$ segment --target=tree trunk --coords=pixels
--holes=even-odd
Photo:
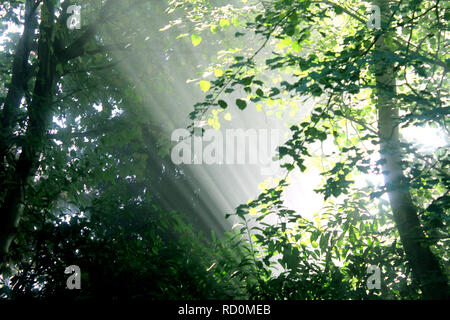
[[[425,299],[449,299],[449,289],[446,277],[443,273],[436,258],[426,244],[426,239],[417,214],[417,210],[412,201],[407,180],[403,173],[401,162],[402,158],[399,137],[399,130],[396,121],[399,115],[395,100],[396,88],[396,75],[393,69],[393,63],[387,60],[376,59],[376,76],[378,119],[378,127],[381,146],[380,148],[383,172],[393,215],[407,259],[411,266],[414,278],[418,281]],[[390,14],[387,0],[375,0],[374,4],[380,7],[382,16],[381,23],[382,29],[386,28]],[[378,39],[375,45],[375,54],[380,57],[386,56],[389,49],[384,40],[389,35],[386,31]]]
[[[31,50],[33,44],[34,34],[37,24],[36,10],[37,8],[32,0],[27,0],[25,4],[24,27],[23,33],[15,49],[12,67],[12,76],[5,99],[0,117],[0,163],[2,172],[0,172],[0,186],[2,186],[7,176],[9,164],[7,157],[8,152],[11,145],[10,141],[16,125],[18,111],[22,100],[25,94],[27,83],[31,76],[30,67],[28,63]]]
[[[52,100],[55,94],[57,77],[56,64],[66,62],[71,59],[85,55],[84,46],[94,38],[95,31],[98,25],[107,19],[111,9],[120,0],[110,0],[105,3],[99,13],[99,18],[86,28],[83,34],[67,47],[63,45],[60,34],[56,34],[55,1],[51,0],[38,1],[26,0],[26,16],[23,35],[17,46],[12,71],[12,82],[8,90],[7,96],[0,118],[0,171],[0,191],[0,273],[4,266],[11,243],[14,238],[23,209],[27,184],[35,175],[38,168],[40,155],[46,142],[46,132],[52,120]],[[38,66],[39,70],[36,76],[32,95],[27,104],[27,114],[28,118],[26,132],[19,147],[21,151],[19,158],[8,163],[6,159],[11,146],[8,142],[13,135],[17,121],[17,113],[25,93],[24,89],[31,75],[26,69],[36,27],[36,11],[39,4],[41,8],[38,47]],[[59,27],[64,29],[67,17],[67,8],[70,4],[70,0],[64,0],[61,5],[62,12],[58,19]],[[106,46],[97,52],[104,52]]]
[[[15,235],[16,231],[23,209],[23,205],[25,194],[25,190],[29,181],[35,174],[39,163],[39,159],[45,140],[45,133],[51,121],[51,102],[56,89],[56,60],[53,51],[54,23],[55,16],[53,0],[44,0],[41,10],[41,20],[39,28],[38,61],[39,70],[37,74],[31,101],[27,108],[28,116],[27,130],[25,136],[24,142],[21,146],[21,153],[16,163],[11,177],[11,181],[7,185],[4,199],[0,209],[0,270],[4,265],[10,245]]]

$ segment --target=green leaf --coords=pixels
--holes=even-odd
[[[256,91],[256,94],[261,97],[264,97],[264,94],[263,89],[262,91],[259,87]]]
[[[218,26],[217,25],[213,25],[210,27],[210,31],[214,34],[217,32],[218,28]]]
[[[319,85],[315,84],[314,84],[310,87],[310,91],[313,96],[320,96],[323,92]]]
[[[240,110],[244,110],[247,106],[247,105],[246,101],[245,101],[241,99],[236,99],[236,104]]]
[[[194,47],[199,45],[200,44],[202,40],[201,36],[200,36],[196,34],[192,34],[191,36],[191,40]]]
[[[281,39],[279,43],[277,44],[277,48],[282,49],[289,46],[291,44],[292,40],[290,37],[286,37],[288,38]]]
[[[221,108],[226,109],[228,105],[227,104],[224,100],[218,100],[218,103]]]
[[[219,23],[220,27],[224,28],[230,25],[230,23],[228,19],[220,19]]]
[[[248,76],[250,77],[246,77],[241,80],[241,83],[246,86],[249,86],[251,84],[254,77],[252,76]]]
[[[203,80],[199,82],[201,90],[204,92],[206,92],[210,89],[211,85],[209,81]]]
[[[269,96],[272,97],[277,95],[281,92],[280,91],[279,89],[274,87],[275,88],[271,88],[271,91]]]
[[[294,52],[300,52],[301,50],[301,46],[298,41],[293,41],[291,45],[292,48]]]
[[[328,240],[330,236],[329,232],[328,234],[322,235],[320,239],[319,244],[320,247],[323,252],[326,250],[328,244]]]
[[[312,233],[310,239],[310,241],[314,241],[317,240],[318,236],[319,238],[320,232],[321,231],[317,230],[313,232]]]
[[[334,10],[337,15],[339,15],[343,13],[343,8],[339,6],[334,6]]]

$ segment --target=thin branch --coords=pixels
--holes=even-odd
[[[348,120],[357,124],[361,125],[365,129],[371,132],[371,133],[378,134],[378,131],[370,127],[369,126],[369,125],[365,123],[361,120],[357,119],[350,115],[343,112],[342,113],[342,117],[343,117]],[[342,112],[342,109],[341,110]]]
[[[273,33],[283,21],[291,15],[296,9],[294,8],[288,12],[278,21],[273,26],[267,35],[265,40],[262,44],[253,54],[247,61],[250,61],[254,59],[261,51],[267,44],[271,37]],[[238,68],[238,69],[227,81],[210,101],[209,101],[211,104],[215,102],[228,86],[237,74],[239,74],[241,70],[242,70],[244,66],[242,66]],[[202,110],[201,114],[196,118],[198,118],[204,115],[209,109],[209,107],[207,107]],[[187,128],[191,127],[194,128],[194,123],[193,123]]]
[[[410,45],[416,49],[415,54],[421,55],[423,60],[431,64],[437,65],[443,68],[447,73],[449,68],[446,63],[434,57],[430,57],[430,54],[411,43]],[[361,23],[367,24],[367,21],[358,16],[344,7],[331,1],[325,0],[321,0],[319,1],[312,1],[318,3],[324,3],[334,7],[338,8]],[[393,38],[393,42],[400,47],[404,48],[406,46],[404,42],[405,40],[399,36],[395,37],[397,38]]]

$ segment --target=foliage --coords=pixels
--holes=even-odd
[[[109,0],[111,6],[81,1],[86,14],[81,33],[70,32],[64,27],[64,1],[44,1],[37,11],[41,26],[33,25],[17,12],[34,1],[11,1],[0,5],[3,20],[34,27],[29,47],[20,52],[20,34],[9,32],[0,57],[1,146],[0,201],[3,210],[13,189],[22,194],[23,214],[8,255],[8,267],[3,271],[0,297],[14,299],[197,299],[201,298],[304,299],[418,299],[424,296],[395,219],[390,194],[395,188],[394,184],[375,185],[369,178],[385,173],[380,152],[383,142],[379,131],[380,65],[391,65],[397,81],[395,91],[385,90],[400,114],[394,120],[401,133],[408,127],[430,126],[448,133],[448,41],[445,36],[449,12],[448,3],[437,1],[402,1],[390,3],[389,18],[380,30],[366,27],[368,3],[350,0],[337,2],[301,0],[237,1],[227,4],[211,0],[156,2],[134,1],[131,8],[129,2]],[[177,188],[193,188],[187,172],[171,163],[169,156],[170,142],[163,129],[172,127],[174,120],[159,116],[184,89],[195,101],[196,97],[188,87],[180,88],[178,80],[188,75],[171,73],[170,64],[182,67],[199,65],[191,50],[205,50],[194,80],[205,97],[190,114],[191,128],[199,121],[220,129],[218,113],[235,108],[247,113],[252,109],[280,118],[288,112],[290,136],[277,150],[285,174],[262,185],[263,192],[255,199],[239,206],[232,215],[235,225],[221,238],[199,220],[206,207],[194,197],[172,192]],[[402,138],[397,147],[401,152],[404,179],[425,236],[421,244],[432,251],[448,278],[449,162],[448,145],[430,152]],[[293,174],[307,171],[319,167],[323,181],[315,190],[325,198],[322,210],[310,218],[287,207],[283,197]],[[64,268],[72,264],[82,267],[82,293],[65,290]],[[50,103],[40,103],[42,97],[32,90],[43,82],[41,65],[48,66],[54,79]],[[382,281],[380,290],[367,290],[368,265],[381,267]],[[14,80],[21,74],[22,91],[10,122],[7,105],[10,93],[17,89]],[[295,117],[308,100],[315,104],[304,118]],[[26,70],[17,73],[16,54],[24,54]],[[45,64],[40,50],[55,56],[57,64]],[[53,19],[38,10],[54,6]],[[36,163],[27,170],[19,170],[22,163]],[[166,13],[174,18],[168,22],[160,17]],[[48,26],[54,27],[52,37],[45,33]],[[189,101],[177,101],[178,111]],[[390,50],[380,50],[378,39]],[[231,113],[225,113],[224,120],[231,120]]]
[[[186,299],[229,298],[239,293],[239,288],[226,277],[218,273],[206,272],[214,256],[220,255],[220,251],[213,248],[204,237],[197,235],[181,218],[176,212],[164,212],[151,203],[125,207],[121,210],[108,210],[102,201],[97,201],[90,210],[90,217],[72,217],[64,215],[26,225],[34,228],[30,230],[21,230],[21,241],[32,248],[31,256],[26,260],[16,265],[9,279],[11,289],[3,287],[8,297],[14,299],[76,299],[125,300],[148,299]],[[82,293],[65,289],[67,277],[63,270],[70,264],[78,265],[81,269]]]
[[[56,33],[63,43],[74,43],[95,23],[97,35],[83,44],[85,50],[76,57],[56,66],[58,88],[53,98],[50,120],[45,123],[45,143],[40,151],[39,164],[31,180],[25,184],[25,205],[17,233],[8,256],[8,268],[2,269],[1,298],[144,299],[187,299],[240,297],[246,295],[236,283],[218,271],[206,272],[217,256],[229,255],[226,248],[200,234],[210,230],[198,216],[206,209],[198,199],[174,192],[174,188],[189,184],[189,177],[171,163],[168,153],[170,141],[161,128],[170,127],[170,119],[159,123],[155,114],[159,103],[165,106],[169,104],[178,80],[174,75],[167,77],[171,57],[175,65],[193,65],[193,60],[181,53],[192,46],[178,43],[178,49],[183,58],[182,63],[158,28],[162,24],[157,18],[148,22],[149,11],[154,18],[161,16],[166,8],[164,3],[145,4],[137,0],[129,10],[130,3],[114,3],[111,14],[115,22],[96,23],[104,7],[92,6],[88,0],[83,5],[83,26],[79,32],[69,32],[63,27]],[[21,150],[30,143],[26,134],[30,119],[28,102],[18,109],[20,116],[14,124],[12,134],[3,140],[8,144],[8,159],[2,158],[0,201],[4,205],[6,192],[16,182],[8,180],[14,173]],[[5,40],[5,48],[0,57],[5,63],[2,72],[2,95],[6,95],[9,89],[18,35],[15,30],[9,32]],[[65,267],[78,263],[83,271],[83,292],[78,294],[65,289]],[[23,17],[13,9],[25,4],[18,2],[1,9],[19,25],[23,23]],[[147,20],[145,27],[136,31],[136,24],[128,24],[130,18]],[[36,68],[40,62],[35,51],[30,56],[30,67]],[[38,75],[31,73],[28,88],[32,89]],[[55,11],[63,12],[63,3],[58,2]],[[51,49],[56,50],[58,44],[56,40]],[[183,214],[175,213],[173,209],[181,210]],[[35,37],[33,43],[43,42]]]
[[[243,111],[253,102],[259,110],[279,99],[280,111],[284,101],[297,100],[301,97],[315,97],[315,106],[307,118],[290,126],[291,136],[278,150],[287,176],[297,170],[308,170],[308,159],[321,159],[323,184],[315,191],[323,195],[326,205],[313,221],[283,206],[282,194],[288,183],[286,176],[253,201],[238,207],[234,216],[242,221],[241,232],[253,249],[247,259],[256,266],[254,277],[259,284],[250,291],[254,298],[301,299],[413,299],[421,297],[421,288],[412,273],[395,225],[389,201],[385,200],[386,193],[395,189],[392,185],[356,187],[354,182],[381,173],[382,160],[377,160],[380,138],[377,127],[377,108],[380,92],[376,84],[377,70],[380,64],[392,65],[398,80],[397,93],[391,96],[400,110],[400,116],[394,120],[399,128],[428,125],[448,132],[446,74],[448,67],[443,35],[448,27],[444,22],[449,9],[438,1],[391,3],[390,14],[388,24],[379,30],[367,28],[365,16],[368,8],[362,3],[358,8],[352,0],[343,3],[281,0],[274,2],[252,22],[247,24],[247,28],[261,38],[261,47],[251,54],[235,56],[235,60],[214,83],[204,103],[197,103],[190,117],[203,120],[211,108],[227,108],[222,93],[245,92],[244,97],[236,99],[236,106]],[[428,155],[404,139],[399,147],[403,155],[403,166],[411,195],[426,236],[422,245],[429,247],[439,257],[443,270],[449,258],[448,239],[448,152],[444,147]],[[366,282],[368,265],[380,266],[383,275],[382,290],[368,291]],[[332,151],[321,155],[311,154],[312,145],[333,143]],[[264,47],[274,45],[273,56],[258,64],[257,56]],[[375,46],[377,39],[386,35],[384,41],[391,51],[382,53]],[[269,71],[280,73],[274,87],[266,78]],[[434,218],[435,228],[430,225],[430,215]]]

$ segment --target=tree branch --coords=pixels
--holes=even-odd
[[[97,30],[99,24],[104,23],[108,18],[108,13],[111,8],[113,3],[118,0],[109,0],[102,8],[97,19],[85,28],[85,30],[83,34],[64,49],[56,54],[59,61],[64,63],[70,60],[85,54],[85,46],[89,41],[93,40]]]

